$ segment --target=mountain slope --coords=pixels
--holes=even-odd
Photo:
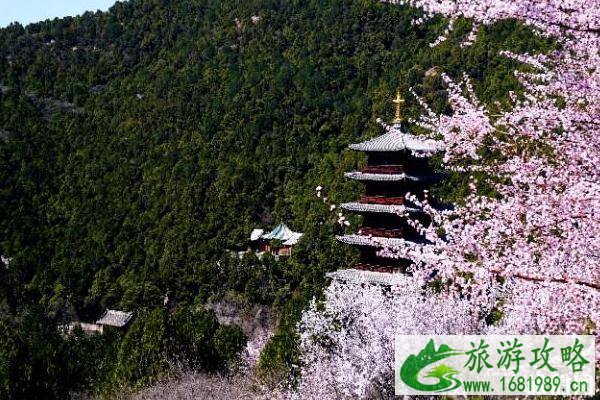
[[[374,119],[391,115],[389,100],[396,88],[414,87],[439,112],[447,107],[440,75],[424,76],[431,67],[455,77],[465,72],[476,79],[476,90],[482,99],[502,101],[507,89],[518,89],[512,73],[515,64],[497,55],[499,49],[525,50],[549,46],[515,23],[502,23],[483,31],[471,48],[462,49],[451,41],[433,49],[428,46],[444,28],[443,21],[435,20],[417,28],[409,23],[418,11],[364,0],[250,1],[135,0],[117,4],[108,12],[0,29],[0,131],[6,139],[0,140],[0,253],[12,258],[10,268],[2,270],[0,300],[10,315],[34,305],[55,321],[73,318],[93,319],[106,307],[140,310],[159,308],[166,293],[173,304],[187,306],[228,290],[241,292],[252,301],[281,304],[297,290],[308,298],[324,283],[324,272],[344,264],[352,252],[334,243],[327,212],[314,197],[314,186],[324,185],[335,202],[356,197],[359,187],[342,180],[343,173],[361,162],[360,156],[345,151],[347,144],[381,132]],[[224,249],[243,248],[250,230],[256,226],[268,227],[282,220],[307,236],[293,260],[282,262],[267,261],[262,270],[251,269],[258,261],[237,262],[223,257]],[[407,115],[414,117],[421,112],[413,98],[408,98]],[[454,35],[460,35],[469,30],[469,21],[461,21]],[[49,110],[37,98],[65,106]]]

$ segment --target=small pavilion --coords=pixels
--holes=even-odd
[[[250,249],[254,251],[259,255],[266,253],[270,253],[276,256],[289,257],[292,253],[292,249],[298,242],[303,235],[303,233],[292,231],[287,225],[282,222],[271,231],[266,234],[263,229],[253,229],[250,236]]]

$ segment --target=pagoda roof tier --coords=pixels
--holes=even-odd
[[[349,149],[366,152],[393,152],[406,150],[423,153],[434,153],[443,150],[443,146],[440,142],[430,139],[424,139],[408,133],[403,132],[400,124],[397,123],[392,125],[387,133],[370,140],[363,142],[349,145]]]
[[[410,213],[422,212],[422,210],[417,208],[409,207],[402,205],[394,205],[374,204],[354,202],[340,204],[342,208],[348,211],[362,213],[382,213],[399,214],[405,212],[412,212]]]
[[[358,171],[352,171],[344,174],[345,177],[351,179],[361,181],[393,182],[409,181],[420,182],[431,181],[436,179],[439,177],[435,174],[409,175],[404,173],[398,174],[372,173],[365,173]]]
[[[375,247],[375,248],[392,247],[396,247],[408,245],[414,245],[417,243],[400,238],[394,238],[378,237],[354,234],[349,235],[337,236],[336,235],[336,239],[341,242],[352,245]]]
[[[378,272],[361,270],[350,268],[327,273],[326,276],[334,280],[345,282],[364,283],[390,285],[395,285],[404,282],[409,278],[404,274],[400,272],[395,273],[385,272]]]

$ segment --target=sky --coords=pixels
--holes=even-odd
[[[60,17],[80,15],[86,11],[106,10],[116,2],[116,0],[0,0],[0,27],[5,27],[10,23],[16,21],[24,25],[34,22]]]

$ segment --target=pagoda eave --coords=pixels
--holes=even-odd
[[[373,284],[396,285],[405,282],[407,278],[406,275],[400,272],[377,272],[352,268],[348,269],[344,269],[325,274],[330,278],[342,282],[347,282],[368,283]]]
[[[364,152],[387,152],[410,151],[428,154],[435,153],[443,150],[443,144],[437,141],[429,139],[424,139],[408,133],[403,132],[400,124],[394,124],[388,133],[364,142],[351,144],[347,147],[352,150]]]
[[[354,234],[349,235],[341,235],[335,236],[337,240],[343,243],[351,245],[373,247],[378,248],[382,248],[386,247],[395,248],[410,246],[414,246],[418,244],[417,243],[407,240],[400,238],[395,238],[377,237]]]
[[[367,173],[365,173],[358,171],[352,171],[344,174],[346,178],[361,181],[389,182],[401,182],[405,181],[422,182],[434,180],[436,179],[436,176],[432,174],[428,175],[409,175],[404,173],[400,174]]]
[[[377,204],[354,202],[340,204],[342,208],[348,211],[358,213],[376,213],[395,214],[399,215],[406,212],[411,213],[422,213],[423,211],[419,209],[402,205],[393,205]]]

